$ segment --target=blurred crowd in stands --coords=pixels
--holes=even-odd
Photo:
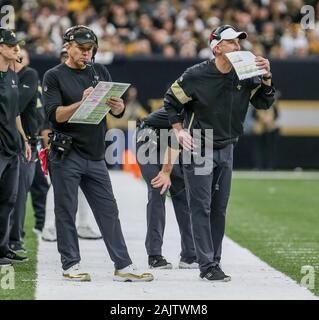
[[[16,29],[20,36],[26,37],[27,47],[30,53],[53,55],[58,56],[62,46],[61,36],[68,27],[77,24],[86,25],[93,29],[99,38],[99,50],[97,61],[106,63],[112,60],[114,55],[133,56],[139,56],[158,55],[167,57],[200,58],[208,58],[212,55],[207,45],[210,32],[221,24],[231,24],[248,32],[249,36],[242,44],[243,48],[268,57],[283,59],[290,57],[302,58],[319,55],[319,0],[165,0],[161,1],[153,0],[147,0],[141,1],[131,0],[14,0],[1,2],[14,3],[16,19]],[[302,16],[300,9],[306,4],[312,5],[315,11],[315,29],[304,31],[300,23]]]

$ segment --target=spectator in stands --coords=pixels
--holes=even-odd
[[[308,47],[308,43],[304,33],[301,29],[299,24],[292,24],[285,32],[282,38],[281,39],[281,44],[284,50],[289,56],[298,54],[298,52],[302,49],[307,49]]]
[[[16,12],[16,20],[17,31],[24,34],[27,39],[27,47],[31,53],[59,55],[55,48],[61,47],[59,35],[70,25],[88,25],[97,33],[105,47],[100,52],[102,56],[101,61],[111,62],[112,55],[130,55],[151,54],[164,55],[164,44],[157,44],[158,38],[169,38],[178,55],[189,55],[191,45],[186,45],[187,51],[184,47],[186,39],[192,39],[195,43],[195,48],[191,49],[193,57],[208,58],[209,54],[203,47],[206,42],[208,30],[212,30],[222,24],[235,24],[248,33],[250,41],[247,45],[243,43],[243,50],[249,50],[257,44],[264,46],[266,55],[282,59],[288,56],[303,58],[308,55],[308,46],[311,54],[317,54],[317,49],[313,50],[319,35],[319,14],[316,14],[316,36],[305,36],[299,27],[302,16],[300,9],[306,2],[302,0],[281,0],[268,2],[255,0],[222,1],[214,2],[206,0],[200,1],[160,1],[148,0],[143,1],[131,0],[112,2],[80,0],[57,2],[40,1],[36,2],[25,2],[21,10]],[[135,49],[141,39],[150,41],[152,45],[151,51]]]

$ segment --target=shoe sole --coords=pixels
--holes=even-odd
[[[121,275],[117,274],[117,270],[113,276],[113,281],[124,282],[149,282],[154,280],[154,278],[152,274],[148,273],[144,273],[140,275],[133,274],[129,274],[131,273]]]
[[[173,269],[173,268],[172,264],[168,264],[164,266],[155,267],[153,266],[149,266],[150,269],[154,269],[157,270],[155,269],[162,270],[168,270]]]
[[[26,254],[27,254],[27,250],[16,250],[10,249],[17,254],[23,254],[21,255]]]
[[[80,276],[75,276],[63,275],[63,279],[68,281],[79,282],[90,282],[91,280],[91,279],[90,275]]]
[[[179,264],[178,268],[181,269],[198,269],[199,267],[197,263],[195,264],[189,264],[183,263],[179,263]]]
[[[24,263],[29,261],[29,258],[27,258],[25,259],[20,261],[16,260],[8,259],[12,264],[19,263]]]
[[[120,277],[121,276],[114,276],[113,279],[113,281],[120,282],[150,282],[154,280],[154,278],[153,277],[145,278],[136,279]]]
[[[202,278],[200,277],[201,280],[208,282],[229,282],[231,281],[231,277],[230,276],[223,279],[217,280],[209,280],[205,278]]]
[[[9,264],[2,264],[0,265],[0,269],[12,266],[12,263],[7,263]]]

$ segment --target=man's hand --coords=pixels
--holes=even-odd
[[[26,140],[25,145],[25,156],[28,162],[29,161],[31,160],[32,153],[31,148],[28,142]]]
[[[183,130],[175,130],[175,133],[177,137],[179,143],[185,150],[190,151],[194,149],[194,142],[193,138],[186,130],[182,129]]]
[[[81,102],[85,100],[87,97],[88,96],[89,96],[94,89],[92,86],[88,88],[83,91],[82,99]]]
[[[260,69],[264,69],[268,72],[263,76],[267,77],[271,75],[270,70],[270,64],[269,60],[260,56],[258,56],[255,58],[256,66]]]
[[[48,144],[49,140],[49,133],[51,133],[51,130],[49,129],[43,129],[41,132],[42,139],[44,148],[48,147],[49,143]]]
[[[152,187],[157,188],[163,187],[161,188],[160,194],[162,195],[168,190],[171,185],[171,182],[169,173],[166,173],[162,171],[160,171],[156,177],[151,180]]]
[[[111,97],[106,103],[111,109],[113,115],[118,115],[122,113],[125,107],[123,100],[124,99],[122,99],[118,97]]]

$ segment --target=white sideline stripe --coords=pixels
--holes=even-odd
[[[163,254],[174,266],[174,270],[150,270],[155,276],[155,281],[147,283],[121,283],[112,281],[113,267],[102,240],[96,241],[84,240],[80,241],[83,269],[91,274],[93,281],[84,283],[63,281],[61,277],[60,257],[57,252],[56,243],[44,242],[40,240],[38,252],[38,264],[37,268],[38,278],[36,292],[36,299],[52,300],[57,299],[66,299],[79,300],[84,299],[111,300],[128,299],[126,300],[179,299],[183,300],[192,299],[196,300],[227,299],[317,299],[312,293],[299,285],[288,277],[270,267],[246,249],[241,247],[226,237],[224,242],[223,267],[225,273],[232,276],[232,281],[227,283],[208,283],[199,279],[199,270],[176,270],[179,261],[180,239],[177,225],[171,201],[167,201],[167,220],[163,250]],[[119,208],[122,228],[131,257],[134,263],[144,271],[147,264],[147,258],[144,245],[146,225],[146,215],[145,211],[147,196],[147,190],[144,182],[135,180],[132,176],[119,172],[111,172],[111,177]]]
[[[319,172],[317,171],[308,171],[304,172],[300,171],[234,171],[233,174],[233,178],[236,179],[259,180],[319,180]]]

